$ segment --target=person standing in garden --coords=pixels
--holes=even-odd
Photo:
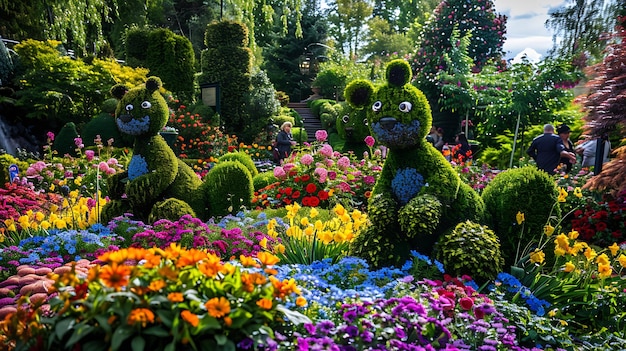
[[[570,139],[571,130],[569,126],[564,123],[557,128],[557,132],[562,141],[566,151],[570,153],[575,153],[574,147],[572,142]],[[576,162],[576,160],[572,161],[567,157],[561,157],[560,163],[565,165],[567,174],[571,171],[572,167]]]
[[[555,170],[559,165],[561,158],[568,158],[573,163],[577,162],[575,154],[567,151],[566,150],[562,140],[559,136],[554,134],[554,126],[550,124],[545,124],[543,130],[543,134],[534,138],[530,146],[526,152],[536,163],[538,168],[543,170],[551,175],[555,174]]]
[[[283,159],[287,157],[291,154],[291,148],[297,144],[293,139],[291,132],[292,123],[288,121],[281,125],[280,131],[277,135],[276,140],[276,148],[279,153],[279,155],[277,163],[280,164]]]

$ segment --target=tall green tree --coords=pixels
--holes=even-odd
[[[329,33],[332,38],[336,41],[338,49],[343,53],[351,57],[359,55],[359,49],[367,31],[366,24],[373,11],[372,0],[334,0],[329,3],[330,7],[327,11],[327,17],[330,24]]]
[[[420,22],[424,21],[440,2],[440,0],[374,0],[373,11],[373,16],[382,18],[391,24],[393,30],[400,33],[405,32],[410,29],[416,20]]]
[[[408,36],[403,33],[399,33],[391,28],[391,24],[386,20],[380,17],[374,17],[368,22],[369,30],[367,37],[367,42],[362,49],[362,55],[370,60],[375,59],[380,59],[385,60],[385,58],[396,53],[399,55],[407,54],[413,51],[414,45]]]
[[[472,33],[468,53],[475,65],[475,70],[479,70],[490,60],[499,59],[503,54],[503,45],[505,38],[507,16],[495,13],[492,0],[448,0],[440,3],[435,10],[423,29],[419,48],[416,54],[417,85],[425,92],[431,102],[436,99],[439,94],[436,78],[438,71],[445,68],[444,54],[450,51],[455,43],[449,42],[454,28],[458,28],[461,37],[470,32]]]
[[[555,56],[564,56],[574,58],[578,60],[590,59],[591,62],[598,62],[602,56],[602,52],[606,45],[605,40],[613,29],[617,22],[617,14],[620,4],[624,7],[623,1],[613,0],[567,0],[564,5],[549,12],[549,18],[546,22],[546,27],[554,31],[553,38],[554,46],[550,53]]]

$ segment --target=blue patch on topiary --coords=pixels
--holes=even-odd
[[[396,123],[391,129],[385,128],[380,122],[372,123],[372,130],[376,138],[380,143],[389,147],[402,149],[416,145],[420,139],[420,120],[413,120],[408,123]]]
[[[128,176],[129,180],[133,180],[136,178],[149,172],[147,163],[144,157],[138,155],[134,155],[131,160],[128,167]]]
[[[148,131],[150,127],[150,116],[145,116],[140,119],[132,119],[128,122],[123,122],[120,118],[116,118],[116,123],[119,130],[123,133],[131,135],[139,135]]]
[[[397,171],[391,185],[394,195],[401,205],[407,204],[412,198],[416,196],[424,185],[424,177],[413,168],[405,168]]]

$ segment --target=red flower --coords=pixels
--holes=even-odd
[[[309,174],[305,174],[301,176],[302,181],[305,182],[309,181],[310,180],[310,176]]]
[[[320,201],[317,197],[313,196],[310,196],[309,199],[309,206],[312,207],[317,207],[319,205]]]
[[[300,191],[296,190],[296,192],[295,190],[291,196],[293,199],[297,199],[299,198],[301,194]]]
[[[607,224],[603,222],[599,222],[595,224],[596,230],[596,231],[601,232],[607,229]]]
[[[313,183],[308,183],[305,189],[309,194],[312,194],[316,192],[317,190],[317,186]]]
[[[327,200],[329,196],[327,192],[324,190],[320,190],[317,195],[321,201],[323,201]]]
[[[461,307],[465,310],[470,310],[473,306],[474,303],[472,299],[468,297],[462,297],[459,302]]]

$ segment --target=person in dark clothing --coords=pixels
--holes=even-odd
[[[569,159],[572,163],[576,162],[576,158],[575,154],[566,151],[562,140],[559,136],[554,134],[554,127],[550,124],[546,124],[543,129],[544,133],[538,137],[534,138],[530,146],[526,151],[529,156],[535,160],[538,168],[543,170],[551,175],[555,174],[555,170],[559,164],[561,157]]]
[[[293,139],[291,132],[292,123],[287,121],[282,124],[279,132],[276,137],[276,147],[279,153],[279,158],[277,162],[279,164],[287,157],[291,154],[291,148],[297,144]]]
[[[575,154],[574,146],[570,139],[570,135],[571,131],[569,125],[563,124],[557,128],[557,132],[562,141],[566,151]],[[568,173],[571,171],[572,167],[576,162],[576,160],[572,161],[569,157],[561,157],[560,164],[564,164],[566,168],[566,172]]]

